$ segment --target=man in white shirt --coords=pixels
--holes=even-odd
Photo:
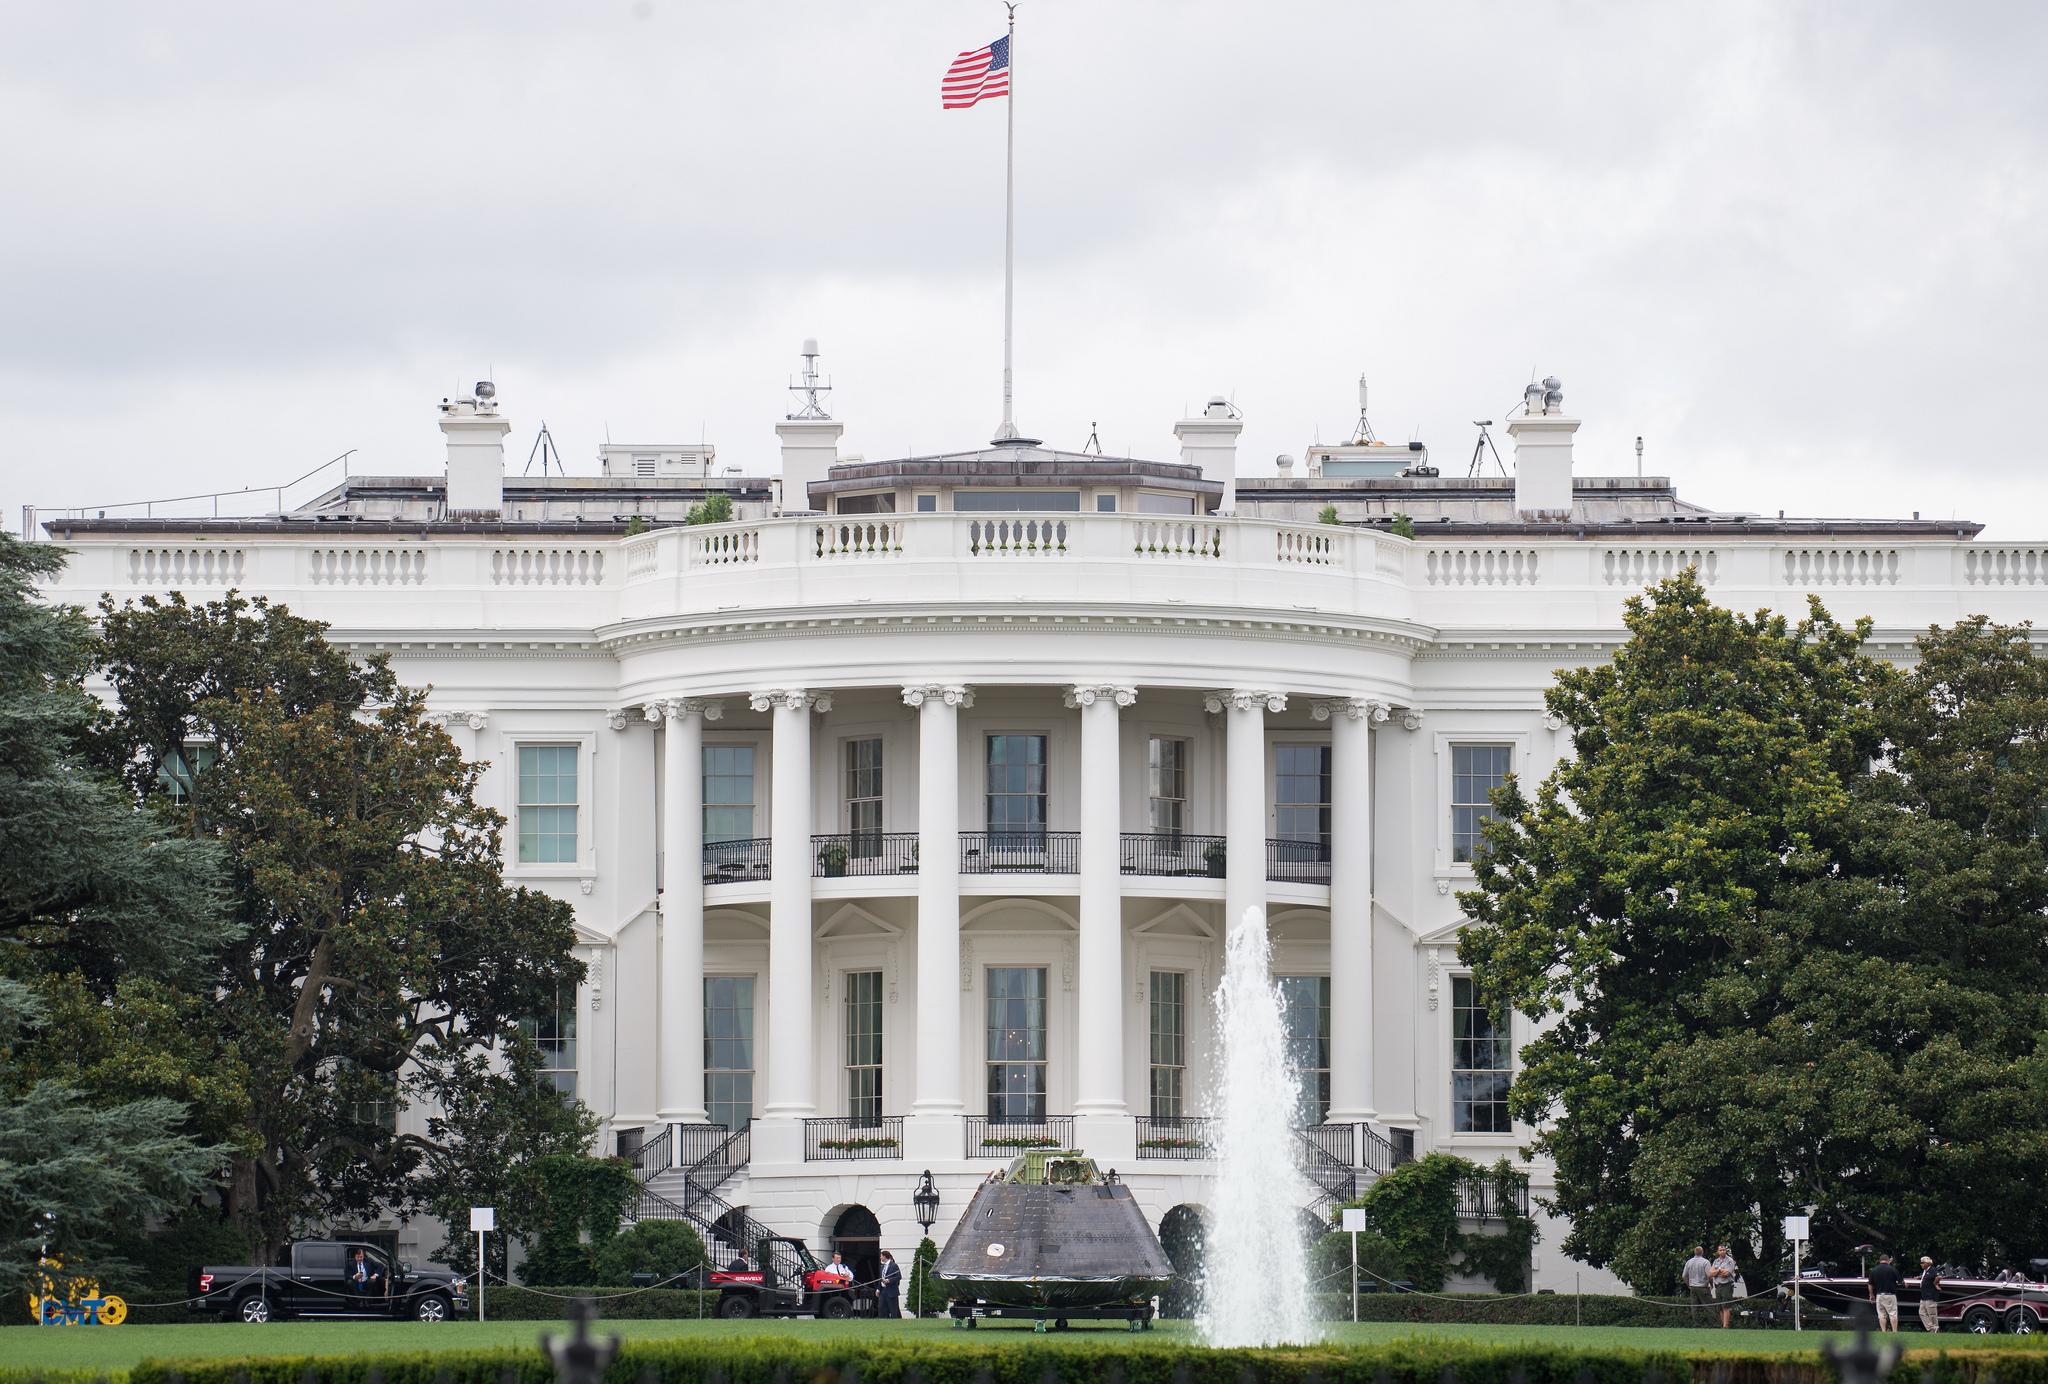
[[[1721,1314],[1721,1329],[1730,1329],[1734,1288],[1738,1273],[1738,1268],[1727,1244],[1719,1246],[1717,1256],[1712,1263],[1709,1275],[1715,1299],[1722,1303]]]
[[[849,1267],[844,1264],[840,1253],[834,1252],[829,1263],[821,1270],[826,1273],[850,1282],[853,1276]]]

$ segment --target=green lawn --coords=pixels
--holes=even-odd
[[[541,1331],[562,1328],[535,1322],[475,1323],[278,1322],[258,1326],[236,1323],[216,1325],[0,1328],[0,1360],[13,1367],[126,1369],[142,1359],[238,1355],[342,1355],[365,1352],[535,1344]],[[1373,1343],[1419,1336],[1484,1343],[1540,1342],[1548,1344],[1673,1349],[1761,1351],[1814,1350],[1831,1336],[1810,1332],[1637,1328],[1584,1328],[1494,1325],[1436,1325],[1421,1330],[1407,1323],[1326,1323],[1327,1339],[1335,1343]],[[857,1337],[963,1339],[945,1321],[841,1322],[790,1320],[728,1323],[713,1321],[621,1321],[601,1328],[628,1338],[789,1335],[818,1339]],[[1073,1331],[1068,1338],[1138,1342],[1190,1335],[1187,1322],[1162,1322],[1150,1335],[1132,1335],[1117,1329]],[[1943,1335],[1943,1348],[2033,1346],[2040,1338],[1976,1337]],[[1028,1327],[984,1325],[974,1335],[978,1341],[1029,1331]],[[1931,1344],[1926,1337],[1912,1332],[1900,1338],[1911,1349]]]

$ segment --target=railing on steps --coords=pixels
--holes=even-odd
[[[1316,1125],[1296,1130],[1296,1165],[1317,1191],[1308,1207],[1325,1220],[1335,1207],[1355,1199],[1357,1195],[1357,1178],[1352,1166],[1353,1125]]]
[[[620,1149],[621,1155],[631,1159],[636,1177],[643,1183],[674,1165],[674,1126],[664,1126],[661,1132],[653,1138],[644,1140],[636,1149]]]
[[[679,1156],[672,1165],[684,1167],[680,1202],[644,1187],[634,1209],[634,1219],[683,1220],[692,1224],[707,1241],[722,1240],[752,1260],[757,1259],[760,1241],[775,1232],[718,1196],[715,1189],[751,1160],[751,1121],[736,1132],[728,1132],[723,1125],[674,1125],[669,1129],[678,1136],[676,1146]],[[700,1155],[686,1164],[682,1160],[694,1152]]]
[[[1361,1141],[1359,1167],[1376,1175],[1384,1175],[1403,1162],[1412,1161],[1412,1154],[1404,1155],[1394,1144],[1367,1125],[1360,1125]]]

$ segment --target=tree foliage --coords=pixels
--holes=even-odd
[[[537,1182],[538,1234],[531,1255],[520,1267],[522,1281],[529,1284],[574,1285],[599,1283],[602,1263],[618,1233],[622,1215],[641,1189],[630,1162],[621,1158],[598,1158],[558,1153],[533,1160],[530,1172]]]
[[[689,1286],[677,1280],[708,1263],[708,1252],[700,1236],[687,1222],[672,1220],[642,1220],[614,1236],[597,1257],[597,1286],[628,1286],[634,1273],[651,1273],[657,1286],[676,1287]]]
[[[1535,1141],[1558,1165],[1555,1207],[1574,1224],[1565,1251],[1616,1271],[1642,1291],[1669,1291],[1689,1245],[1726,1239],[1753,1289],[1778,1274],[1781,1215],[1814,1204],[1818,1253],[1842,1259],[1857,1242],[1963,1262],[2004,1259],[2048,1242],[2037,1170],[2048,1161],[2048,1080],[2038,1048],[2048,976],[2042,911],[2048,892],[2036,809],[2048,799],[2048,680],[2024,633],[1973,620],[1921,639],[1919,665],[1904,673],[1859,652],[1868,622],[1846,630],[1816,601],[1797,625],[1765,612],[1748,618],[1712,606],[1690,571],[1629,602],[1631,638],[1609,666],[1561,672],[1547,703],[1572,728],[1574,752],[1529,800],[1514,781],[1497,793],[1461,949],[1488,1001],[1540,1020],[1509,1099],[1518,1120],[1554,1120]]]
[[[431,1160],[460,1156],[435,1138],[393,1130],[386,1116],[406,1099],[427,1098],[451,1107],[492,1074],[490,1063],[462,1059],[508,1044],[521,1020],[554,1004],[558,986],[579,982],[570,906],[501,880],[502,817],[473,800],[480,772],[425,715],[425,691],[400,686],[381,657],[359,665],[324,640],[324,626],[233,594],[203,606],[151,598],[119,608],[103,603],[103,671],[121,700],[100,736],[107,760],[127,766],[130,785],[159,803],[166,797],[160,772],[195,741],[211,742],[219,760],[199,773],[184,763],[183,830],[223,850],[230,863],[237,936],[216,968],[218,1030],[246,1072],[250,1098],[226,1196],[231,1215],[257,1253],[272,1255],[306,1218],[414,1210],[428,1191],[418,1176]],[[499,1131],[516,1156],[527,1131]]]
[[[684,517],[687,525],[713,524],[731,522],[734,517],[734,508],[729,495],[720,493],[707,496],[704,500],[692,504]]]

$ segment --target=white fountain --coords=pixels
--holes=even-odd
[[[1217,1171],[1205,1225],[1205,1279],[1197,1325],[1204,1340],[1214,1346],[1258,1346],[1307,1343],[1318,1335],[1310,1309],[1301,1209],[1306,1199],[1292,1150],[1300,1080],[1287,1067],[1281,997],[1269,974],[1269,943],[1263,909],[1252,908],[1229,933],[1219,1001],[1221,1076],[1210,1097]]]

